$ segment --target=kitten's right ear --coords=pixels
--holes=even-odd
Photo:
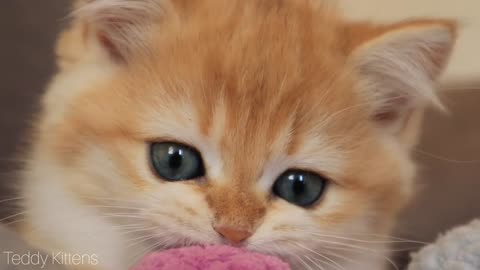
[[[432,103],[438,107],[442,107],[435,90],[437,80],[448,63],[456,38],[456,21],[433,19],[431,20],[412,20],[390,25],[383,25],[379,26],[366,23],[353,23],[346,26],[348,60],[358,75],[364,82],[361,92],[371,104],[371,118],[378,127],[387,134],[394,136],[405,145],[411,146],[415,144],[419,128],[420,118],[426,106]]]
[[[130,55],[136,51],[147,50],[146,45],[147,34],[150,26],[159,20],[168,8],[168,0],[77,0],[74,4],[74,10],[72,14],[74,18],[74,25],[81,26],[82,30],[82,34],[87,43],[93,42],[101,47],[114,61],[127,61]]]

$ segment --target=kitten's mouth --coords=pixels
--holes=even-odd
[[[182,248],[196,246],[230,246],[235,248],[244,249],[249,251],[263,254],[268,255],[273,255],[252,246],[248,241],[237,243],[232,243],[225,240],[218,242],[208,242],[200,241],[184,237],[178,237],[178,239],[172,242],[167,245],[158,245],[165,240],[160,239],[155,240],[152,244],[158,244],[152,251],[164,251],[166,250]],[[277,255],[275,256],[282,257]]]

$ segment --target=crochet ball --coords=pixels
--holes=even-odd
[[[290,270],[288,264],[275,257],[252,252],[228,246],[209,246],[205,247],[197,246],[193,246],[153,253],[145,256],[133,270]]]

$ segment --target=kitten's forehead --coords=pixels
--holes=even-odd
[[[351,137],[360,131],[359,123],[366,122],[364,116],[354,105],[358,103],[353,84],[341,53],[335,46],[335,29],[338,23],[329,16],[313,16],[315,12],[308,6],[299,6],[294,8],[304,9],[302,13],[285,7],[277,9],[268,8],[230,15],[210,17],[200,12],[197,17],[193,14],[180,25],[174,23],[162,25],[153,41],[149,57],[140,56],[131,60],[128,67],[115,78],[116,82],[97,97],[92,97],[98,102],[103,99],[119,112],[123,112],[121,120],[118,115],[112,114],[118,121],[105,121],[117,123],[130,133],[141,134],[141,138],[149,140],[172,139],[195,145],[215,165],[210,172],[219,178],[244,179],[260,179],[265,167],[280,168],[273,160],[292,160],[288,165],[308,168],[314,165],[333,171],[340,171],[341,147],[339,136]],[[319,23],[332,27],[318,27]],[[102,128],[109,123],[103,123]]]
[[[314,8],[309,1],[290,2],[276,1],[262,4],[256,1],[243,1],[241,6],[233,7],[225,2],[217,1],[217,9],[224,11],[213,16],[207,5],[200,4],[178,22],[161,25],[157,31],[163,33],[152,40],[151,53],[146,59],[137,59],[132,68],[138,77],[146,81],[153,79],[145,78],[144,69],[157,76],[157,91],[143,95],[146,100],[153,96],[170,97],[162,103],[181,103],[191,111],[190,116],[194,114],[198,137],[208,138],[217,150],[222,152],[223,159],[229,164],[243,164],[244,173],[258,172],[263,163],[281,155],[291,155],[302,149],[306,152],[317,150],[339,132],[330,130],[332,122],[340,120],[334,129],[343,126],[351,128],[352,123],[360,122],[361,117],[352,110],[350,119],[322,119],[357,102],[352,80],[348,79],[349,74],[336,32],[340,25],[337,17],[333,16],[327,10]],[[309,150],[301,147],[309,144]]]
[[[333,154],[334,142],[330,139],[331,135],[327,125],[323,126],[321,116],[321,105],[299,94],[296,89],[282,93],[282,90],[258,89],[267,92],[262,95],[257,93],[243,96],[222,94],[220,100],[216,102],[209,115],[200,109],[198,111],[199,123],[203,123],[198,129],[200,137],[207,138],[221,154],[223,165],[223,174],[229,178],[258,180],[264,172],[265,167],[269,162],[273,167],[281,165],[288,166],[284,161],[291,158],[292,162],[300,160],[304,162],[303,166],[307,168],[309,161],[315,165],[328,167],[333,170],[338,163],[332,160],[340,160],[339,155]],[[202,106],[205,104],[201,103],[195,106]],[[310,158],[315,155],[314,161]]]
[[[144,121],[137,121],[148,138],[173,139],[192,145],[200,150],[206,161],[209,177],[217,181],[233,180],[254,182],[259,181],[267,189],[273,179],[285,170],[294,167],[320,171],[337,175],[342,172],[344,138],[338,138],[339,134],[348,137],[341,125],[352,126],[352,121],[344,119],[344,115],[333,116],[349,104],[352,98],[344,102],[332,102],[332,96],[335,96],[335,89],[329,88],[327,84],[321,83],[315,88],[301,88],[301,83],[288,82],[288,77],[281,80],[269,82],[269,87],[259,87],[255,84],[231,84],[223,82],[216,84],[210,83],[208,88],[200,87],[190,84],[187,93],[180,95],[175,99],[162,96],[164,104],[159,106],[160,98],[142,98],[142,113]],[[171,92],[159,83],[152,94],[157,96]]]

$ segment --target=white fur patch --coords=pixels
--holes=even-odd
[[[31,235],[40,235],[42,247],[51,249],[57,252],[65,252],[79,254],[95,255],[98,259],[99,266],[103,269],[114,270],[126,269],[129,262],[124,260],[128,255],[123,247],[126,240],[119,231],[94,209],[86,206],[75,199],[73,195],[62,183],[62,174],[58,168],[54,168],[42,163],[36,163],[32,169],[29,180],[24,191],[26,198],[25,205],[28,210],[26,217],[32,230]]]

